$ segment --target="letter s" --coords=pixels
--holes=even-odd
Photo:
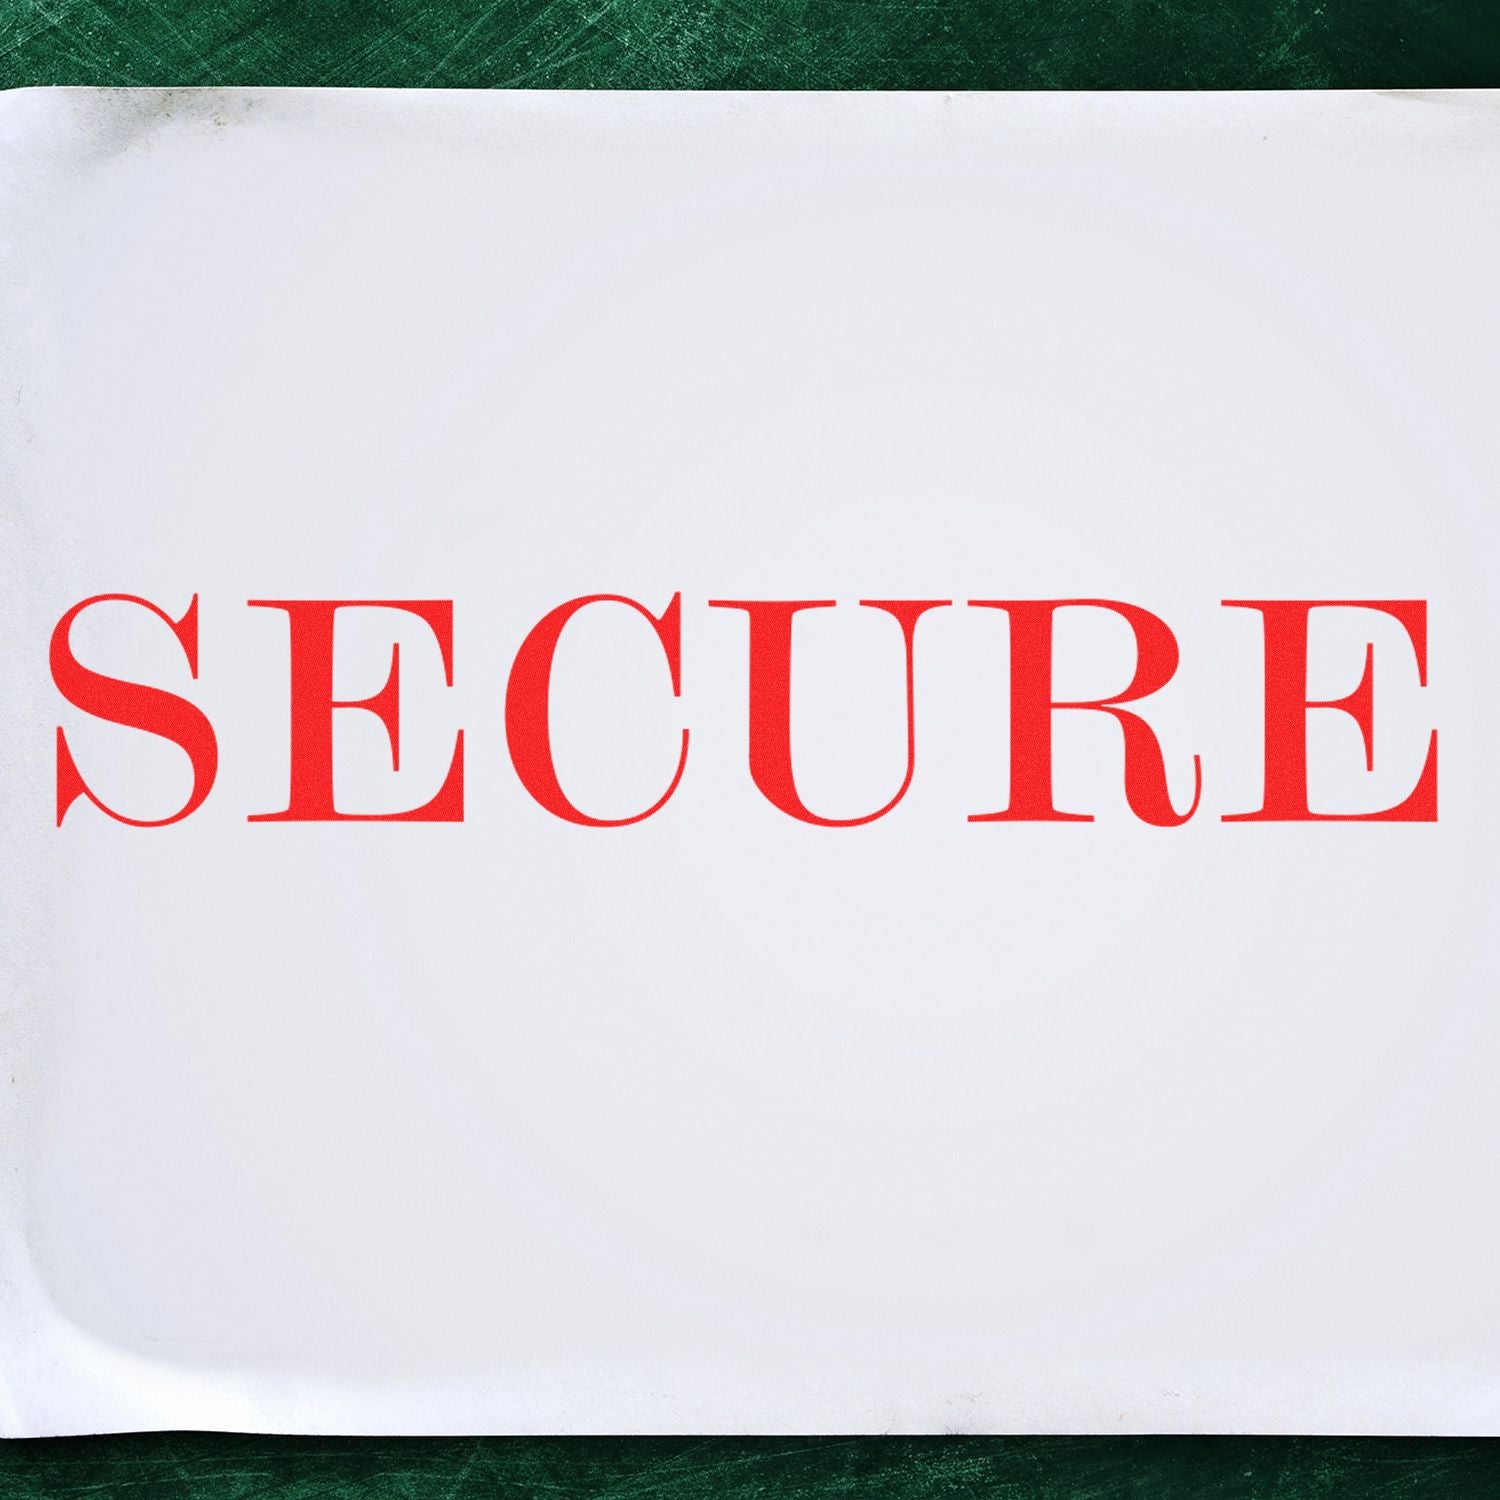
[[[195,594],[181,619],[175,621],[151,601],[125,594],[100,594],[74,605],[58,622],[50,641],[50,668],[55,685],[71,705],[98,718],[166,738],[185,752],[192,763],[193,785],[191,794],[182,809],[167,818],[144,820],[128,817],[107,806],[86,784],[77,767],[61,726],[56,734],[56,823],[60,827],[69,808],[82,795],[115,821],[137,827],[161,827],[183,820],[199,807],[211,790],[217,771],[217,744],[212,726],[201,710],[186,700],[158,688],[112,678],[83,667],[73,655],[69,637],[73,621],[87,608],[102,602],[130,603],[147,609],[169,626],[185,653],[192,678],[198,677],[198,599]]]

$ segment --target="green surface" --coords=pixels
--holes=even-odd
[[[832,0],[499,0],[495,3],[352,3],[348,0],[222,0],[218,5],[157,0],[0,0],[0,84],[738,88],[1247,88],[1500,86],[1500,0]],[[1256,1500],[1344,1497],[1500,1497],[1500,1441],[1245,1438],[354,1440],[175,1434],[8,1442],[0,1446],[0,1500],[128,1496],[148,1500],[332,1500],[336,1497],[609,1497],[613,1500],[785,1500],[799,1496],[1018,1497],[1251,1497]]]
[[[127,1495],[145,1500],[328,1500],[332,1497],[442,1497],[446,1500],[536,1496],[559,1500],[798,1500],[802,1497],[898,1496],[918,1500],[1031,1500],[1031,1496],[1091,1500],[1119,1496],[1155,1500],[1318,1500],[1322,1497],[1490,1497],[1500,1495],[1500,1442],[1257,1438],[607,1439],[320,1439],[166,1434],[141,1437],[29,1441],[0,1446],[0,1492],[6,1500]]]
[[[432,0],[222,0],[217,4],[177,0],[0,0],[0,84],[54,83],[122,85],[268,84],[354,86],[725,88],[1180,88],[1439,87],[1500,85],[1500,7],[1495,0],[924,0]]]

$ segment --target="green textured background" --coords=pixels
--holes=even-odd
[[[429,0],[41,0],[0,0],[0,85],[44,83],[119,85],[261,85],[833,89],[1491,87],[1500,82],[1500,9],[1494,0],[949,0]]]
[[[1500,87],[1500,0],[782,0],[437,0],[274,0],[178,0],[0,0],[0,87],[40,84],[852,89]],[[1020,1497],[1245,1497],[1250,1500],[1359,1496],[1500,1497],[1500,1441],[1244,1438],[423,1439],[315,1439],[172,1433],[0,1444],[0,1500],[79,1496],[175,1500],[335,1500],[339,1497],[545,1496],[555,1500],[777,1500],[799,1496]]]

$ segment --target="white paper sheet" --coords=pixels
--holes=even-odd
[[[1492,94],[884,96],[31,91],[0,98],[0,1428],[13,1435],[163,1426],[340,1432],[1500,1432],[1500,1030],[1496,924],[1500,105]],[[1094,822],[972,822],[1011,796],[1009,612],[966,601],[1124,600],[1164,621],[1181,655],[1170,682],[1134,706],[1160,746],[1168,801],[1192,819],[1153,827],[1127,805],[1121,727],[1098,710],[1050,712],[1055,805]],[[375,695],[399,643],[400,771],[375,713],[323,705],[340,812],[417,808],[438,792],[463,731],[463,821],[250,822],[290,806],[290,611],[248,601],[452,601],[452,687],[430,617],[383,607],[338,612],[332,697]],[[1308,808],[1354,815],[1403,803],[1436,736],[1437,821],[1224,822],[1265,795],[1263,614],[1223,600],[1416,601],[1421,615],[1328,606],[1311,612],[1305,699],[1345,699],[1372,653],[1372,771],[1353,712],[1305,710]],[[867,601],[943,600],[914,626],[914,775],[888,814],[851,828],[802,821],[759,790],[748,763],[752,716],[775,748],[774,692],[749,714],[748,613],[710,601],[837,600],[795,616],[791,781],[813,816],[856,820],[890,802],[907,764],[902,629]],[[66,612],[94,597],[64,642],[79,666],[184,699],[211,724],[218,765],[201,807],[165,827],[124,824],[170,818],[190,798],[194,761],[161,733],[103,722],[48,654]],[[565,821],[527,789],[508,745],[506,701],[533,750],[538,708],[511,668],[537,623],[563,602],[597,595],[559,634],[548,718],[557,788],[589,818],[631,818],[682,778],[658,813],[620,828]],[[1118,610],[1072,605],[1055,616],[1055,699],[1108,699],[1132,680],[1136,642]],[[87,792],[58,814],[58,729]]]

